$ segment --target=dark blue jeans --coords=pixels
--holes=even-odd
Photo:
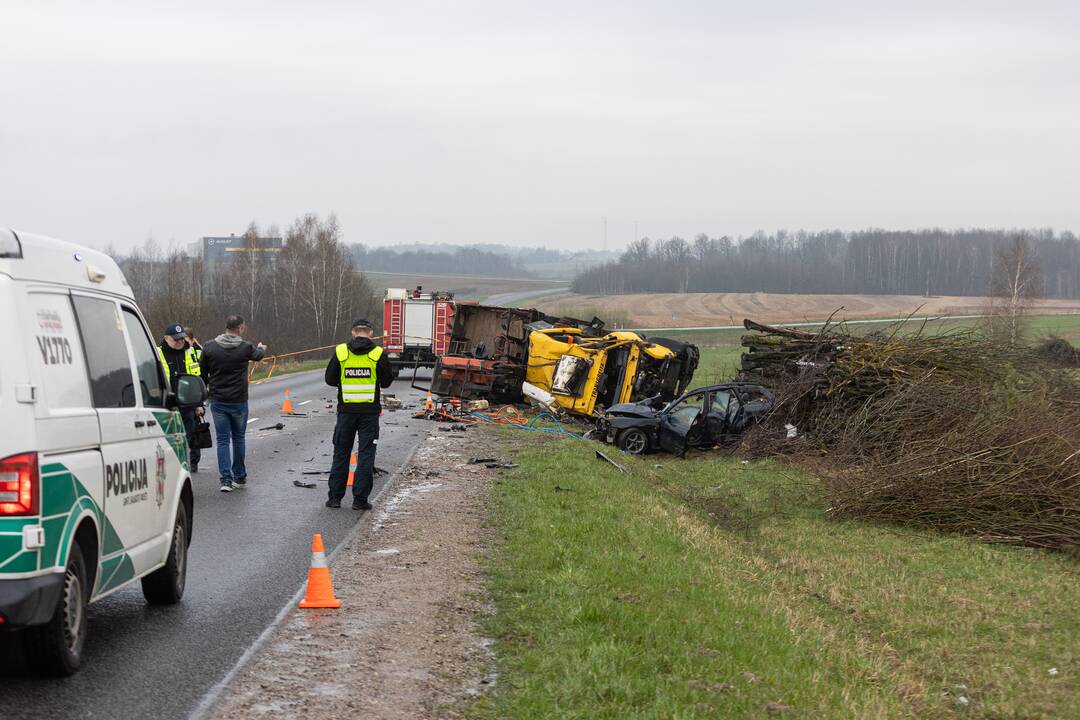
[[[210,403],[215,429],[217,449],[217,461],[222,485],[234,481],[246,479],[245,454],[245,437],[248,418],[248,402],[232,403],[213,401]],[[231,444],[232,456],[230,461],[230,440]]]

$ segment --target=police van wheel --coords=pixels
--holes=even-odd
[[[177,512],[169,555],[164,566],[143,578],[141,582],[144,596],[149,603],[166,605],[178,603],[183,596],[186,583],[187,557],[189,530],[189,521],[186,506],[181,502]]]
[[[52,617],[46,624],[26,629],[23,641],[24,650],[31,664],[43,673],[59,676],[66,676],[75,673],[81,665],[86,633],[87,615],[87,605],[89,590],[86,571],[81,549],[78,544],[73,543],[65,573],[63,587]]]

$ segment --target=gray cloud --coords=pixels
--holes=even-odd
[[[636,220],[642,234],[742,233],[774,227],[1080,226],[1074,179],[1080,160],[1080,46],[1073,40],[1080,12],[1073,3],[898,3],[886,10],[869,3],[610,3],[581,8],[578,3],[408,3],[399,8],[314,1],[310,3],[189,4],[152,9],[145,3],[7,3],[0,13],[5,38],[0,44],[0,223],[96,244],[129,247],[151,234],[163,242],[244,229],[248,220],[284,224],[302,212],[337,213],[350,242],[387,243],[423,240],[598,246],[605,215],[613,248],[631,238]]]

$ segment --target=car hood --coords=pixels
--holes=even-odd
[[[634,403],[621,403],[610,406],[606,411],[607,415],[636,417],[647,418],[652,418],[657,416],[657,412],[654,408],[644,404]]]

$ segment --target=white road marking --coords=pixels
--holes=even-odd
[[[298,406],[303,406],[313,401],[309,400],[306,400],[308,401],[305,401],[298,403]]]
[[[259,420],[259,418],[253,418],[248,421],[247,424],[251,424]]]
[[[258,652],[270,639],[275,631],[299,603],[307,589],[304,582],[282,608],[271,622],[247,648],[231,669],[205,695],[189,716],[189,720],[205,720],[211,713],[237,675],[248,665]],[[398,467],[375,492],[370,499],[374,503],[378,503],[386,490],[396,482],[400,469],[409,465],[423,444],[423,438],[420,439]],[[330,553],[328,560],[332,565],[340,549],[348,546],[354,536],[365,523],[358,521],[348,530]],[[361,518],[366,521],[371,516],[365,515]]]

